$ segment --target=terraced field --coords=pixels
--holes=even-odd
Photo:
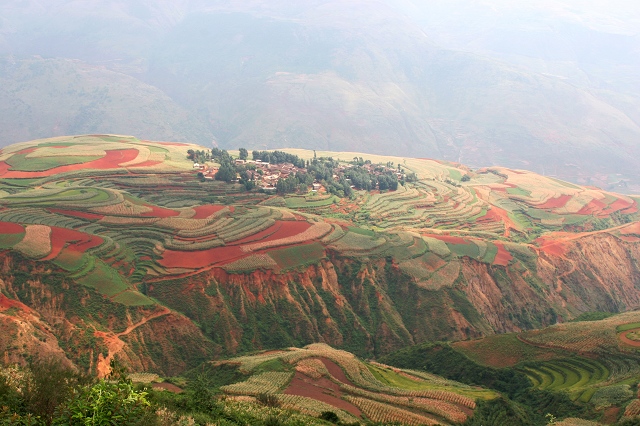
[[[625,402],[618,400],[621,394],[628,394],[626,402],[633,396],[630,385],[636,383],[640,368],[640,357],[632,345],[628,345],[622,337],[626,333],[637,329],[640,324],[640,312],[635,311],[616,315],[602,320],[565,323],[543,329],[513,334],[500,335],[472,341],[453,343],[454,348],[476,362],[496,367],[510,366],[525,374],[535,388],[556,392],[566,392],[575,401],[590,402],[601,408]]]
[[[542,229],[555,231],[570,223],[572,227],[587,226],[593,220],[605,220],[614,214],[635,217],[637,200],[548,179],[540,186],[536,174],[497,168],[473,172],[459,165],[428,160],[390,158],[418,175],[419,181],[389,192],[358,193],[352,200],[319,194],[281,197],[245,192],[240,185],[198,181],[185,152],[194,145],[142,141],[127,136],[95,135],[57,138],[13,145],[0,151],[0,221],[8,223],[0,238],[1,247],[14,249],[31,258],[53,262],[73,273],[73,277],[117,301],[141,303],[149,299],[131,296],[143,280],[159,280],[219,267],[238,274],[258,268],[281,272],[321,262],[330,251],[357,258],[392,258],[402,270],[427,290],[452,286],[461,273],[458,258],[468,258],[504,268],[514,262],[514,255],[529,251],[530,237],[539,235]],[[550,241],[544,237],[536,241],[546,250]],[[619,238],[634,238],[619,229]],[[294,150],[298,155],[310,157],[310,152]],[[460,182],[463,175],[470,177],[469,182]],[[326,223],[326,218],[335,218],[337,223]]]
[[[245,381],[222,387],[222,391],[230,395],[256,396],[262,394],[272,394],[286,407],[317,416],[323,411],[335,411],[342,421],[352,422],[362,418],[382,422],[400,421],[404,424],[438,424],[445,425],[464,422],[473,411],[477,400],[493,399],[498,395],[490,391],[471,387],[424,373],[398,369],[378,364],[365,363],[348,352],[340,351],[323,344],[313,344],[301,349],[295,348],[215,362],[214,366],[235,365],[251,376]]]

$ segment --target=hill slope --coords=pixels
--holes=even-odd
[[[620,311],[640,306],[639,241],[637,199],[504,168],[472,170],[458,164],[410,158],[363,156],[375,164],[391,162],[418,176],[417,182],[400,185],[396,191],[356,191],[352,200],[320,193],[280,196],[246,190],[238,184],[198,179],[186,152],[196,145],[143,141],[127,136],[95,135],[47,139],[10,146],[0,151],[0,286],[3,296],[1,315],[8,339],[2,342],[7,359],[19,360],[24,353],[39,349],[64,356],[83,368],[101,373],[116,354],[136,369],[175,374],[212,357],[246,351],[323,342],[363,355],[378,356],[414,343],[481,336],[541,327],[576,317],[584,311]],[[356,153],[333,153],[334,158],[353,159]],[[312,151],[289,150],[312,159]]]

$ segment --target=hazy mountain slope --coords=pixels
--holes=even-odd
[[[581,24],[563,7],[556,13],[532,11],[533,24],[522,22],[520,11],[502,5],[501,14],[480,4],[474,9],[413,3],[387,4],[377,1],[317,1],[296,3],[273,1],[206,2],[185,0],[169,4],[146,1],[103,0],[89,7],[74,1],[34,2],[10,2],[0,7],[5,18],[0,25],[0,49],[19,58],[32,55],[72,58],[127,74],[166,93],[145,115],[149,127],[130,128],[126,117],[104,114],[112,132],[134,133],[149,139],[188,139],[207,144],[213,139],[222,147],[270,148],[292,146],[309,148],[407,154],[462,161],[474,167],[495,164],[527,168],[583,183],[606,185],[624,178],[640,181],[637,169],[639,128],[637,119],[638,97],[630,88],[636,80],[637,35],[631,33],[611,34],[587,20]],[[73,124],[74,115],[50,108],[51,100],[30,115],[9,107],[7,119],[29,129],[23,131],[3,126],[0,143],[11,143],[20,133],[35,137],[51,136],[50,126],[42,127],[39,122],[58,122],[69,133],[99,130]],[[518,31],[520,23],[531,30],[531,41],[547,36],[549,51],[539,52],[521,42],[529,30]],[[175,117],[193,116],[192,121],[181,119],[184,129],[162,115],[176,109],[175,103],[183,108]],[[134,97],[147,98],[143,85],[123,91]],[[591,48],[580,52],[576,46],[584,37],[592,39]],[[486,56],[437,47],[451,37],[448,47],[463,48]],[[606,45],[619,37],[620,50],[607,52]],[[546,26],[557,23],[557,33],[544,34]],[[130,100],[113,95],[114,102],[127,104]],[[567,19],[578,27],[575,31],[565,26]],[[30,103],[19,91],[15,99]],[[54,97],[43,87],[44,100]],[[608,174],[622,174],[610,182]],[[18,83],[7,79],[7,88]],[[448,31],[442,22],[452,22]]]
[[[195,140],[208,144],[213,138],[208,129],[185,109],[175,103],[159,89],[141,82],[129,76],[100,67],[66,59],[44,59],[34,58],[22,60],[5,59],[0,61],[0,126],[3,130],[1,138],[4,142],[29,140],[44,135],[57,135],[73,133],[108,133],[112,131],[126,134],[139,131],[154,138],[173,140]]]

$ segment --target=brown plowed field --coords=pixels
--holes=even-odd
[[[340,398],[343,394],[338,384],[326,378],[313,379],[297,371],[287,389],[282,393],[292,395],[296,395],[311,398],[331,405],[335,407],[347,411],[360,419],[362,413],[356,406]]]

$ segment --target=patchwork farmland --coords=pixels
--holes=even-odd
[[[640,284],[634,280],[640,241],[636,198],[578,186],[526,172],[496,167],[472,170],[462,165],[423,159],[366,156],[371,165],[394,163],[415,179],[402,180],[396,190],[357,190],[350,195],[300,188],[294,193],[275,193],[199,176],[187,152],[203,148],[187,144],[142,141],[130,136],[88,135],[20,143],[0,150],[0,266],[3,306],[0,315],[11,334],[26,324],[38,330],[38,339],[4,345],[7,358],[20,361],[33,348],[64,356],[85,371],[106,375],[111,358],[122,359],[136,371],[176,375],[207,360],[226,356],[250,377],[223,389],[229,397],[254,399],[262,394],[275,395],[281,406],[315,415],[334,410],[346,422],[359,418],[411,424],[451,424],[466,421],[478,401],[493,398],[493,393],[410,371],[364,361],[323,345],[236,358],[237,353],[323,343],[373,359],[400,348],[427,341],[473,339],[498,333],[518,332],[456,343],[454,348],[479,364],[517,368],[539,390],[567,392],[574,401],[596,402],[603,408],[638,370],[631,352],[640,346],[640,318],[579,330],[569,320],[586,311],[618,311],[640,306]],[[353,154],[316,152],[348,170]],[[286,150],[312,162],[313,151]]]

